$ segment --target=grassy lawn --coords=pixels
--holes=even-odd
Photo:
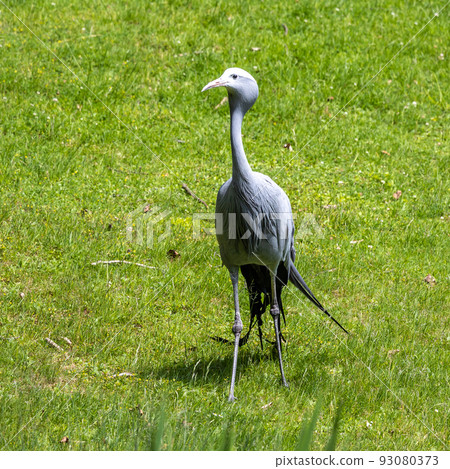
[[[330,438],[338,407],[341,411],[336,448],[342,450],[444,450],[449,439],[449,311],[448,307],[449,197],[449,6],[412,39],[447,2],[355,1],[172,1],[1,0],[0,9],[0,447],[5,450],[70,449],[205,449],[290,450],[298,447],[302,427],[321,401],[311,449],[323,449]],[[228,105],[220,105],[225,89],[201,93],[202,87],[232,65],[244,68],[258,80],[261,96],[243,123],[244,144],[251,167],[272,177],[289,195],[297,220],[297,267],[322,304],[353,334],[348,337],[291,288],[284,296],[286,315],[284,362],[290,389],[281,388],[277,358],[269,343],[261,352],[256,332],[240,351],[235,404],[227,403],[233,347],[210,340],[216,335],[232,339],[233,307],[231,281],[221,264],[216,239],[206,233],[212,221],[202,220],[202,235],[193,238],[193,219],[213,212],[217,190],[231,174]],[[163,237],[164,220],[156,225],[154,242],[134,236],[126,227],[138,226],[144,216],[166,212],[172,231]],[[245,333],[249,322],[248,303],[243,280],[240,288]],[[208,209],[181,189],[184,182],[208,205]],[[264,335],[273,341],[272,320],[266,313]],[[126,260],[129,264],[95,264],[99,260]],[[46,338],[53,340],[62,350],[49,345]]]

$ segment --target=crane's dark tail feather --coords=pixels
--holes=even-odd
[[[256,323],[258,326],[258,332],[261,349],[263,351],[263,340],[265,340],[272,344],[276,343],[263,338],[262,329],[263,322],[262,317],[268,307],[271,303],[271,278],[269,268],[259,265],[249,264],[241,266],[241,271],[246,281],[247,289],[249,294],[250,306],[250,325],[247,332],[239,341],[239,346],[245,345],[248,341],[251,332]],[[282,289],[288,281],[287,269],[285,268],[284,264],[280,264],[277,272],[276,291],[279,308],[285,324],[286,324],[284,311],[281,296]],[[226,343],[233,344],[235,343],[221,337],[213,336],[212,339],[221,343]],[[278,316],[278,327],[280,338],[285,343],[285,339],[282,334],[280,320]]]
[[[289,279],[294,285],[297,288],[315,305],[323,312],[333,321],[345,332],[348,334],[350,333],[324,308],[316,298],[307,285],[295,267],[291,260],[290,265]]]
[[[263,340],[261,327],[263,323],[262,316],[265,312],[267,308],[271,303],[271,277],[269,269],[263,265],[248,264],[240,267],[242,273],[246,281],[250,301],[251,325],[255,317],[258,324],[258,328],[261,350],[263,350]],[[281,299],[281,292],[288,280],[287,271],[283,264],[280,264],[277,272],[276,291],[280,311],[285,324],[286,324],[283,306]],[[285,340],[281,332],[281,327],[280,320],[278,317],[278,327],[280,339],[285,342]],[[250,328],[246,336],[250,334],[251,328]]]

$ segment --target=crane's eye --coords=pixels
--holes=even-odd
[[[237,74],[233,74],[231,75],[234,80],[235,80],[239,77],[238,76]]]

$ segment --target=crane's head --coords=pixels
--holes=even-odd
[[[202,91],[217,87],[225,87],[228,92],[230,100],[230,105],[241,105],[246,112],[255,102],[258,96],[258,86],[254,78],[247,72],[239,68],[229,68],[217,79],[212,81],[205,86]]]

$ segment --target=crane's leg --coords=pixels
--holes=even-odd
[[[232,283],[233,287],[234,303],[235,309],[235,318],[232,330],[235,336],[235,341],[233,363],[231,384],[230,386],[229,401],[232,402],[235,400],[234,392],[235,380],[236,376],[237,362],[239,346],[239,341],[241,333],[243,329],[242,321],[240,315],[238,292],[238,281],[239,271],[238,267],[229,269]]]
[[[282,382],[284,386],[288,387],[288,384],[285,378],[284,373],[282,359],[281,345],[280,322],[280,313],[276,291],[276,275],[271,271],[271,293],[272,291],[271,299],[270,312],[273,318],[274,322],[276,341],[278,353],[279,363],[281,375]]]

